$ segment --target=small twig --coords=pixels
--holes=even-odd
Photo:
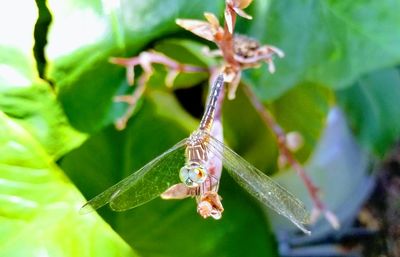
[[[322,201],[319,196],[319,188],[313,183],[311,178],[307,174],[304,168],[295,157],[292,152],[287,146],[286,135],[284,131],[276,121],[274,117],[270,111],[260,102],[252,90],[248,87],[244,87],[245,92],[249,98],[252,104],[257,111],[264,122],[272,131],[276,138],[278,147],[281,155],[285,157],[287,161],[290,165],[296,172],[303,182],[310,196],[314,206],[314,209],[311,217],[311,221],[315,222],[320,213],[322,212],[333,228],[337,229],[340,227],[339,222],[336,216],[329,210],[326,207]]]
[[[143,67],[143,63],[146,62],[149,64],[161,64],[168,68],[172,70],[176,70],[180,72],[204,72],[209,70],[202,67],[194,66],[186,64],[182,64],[168,57],[161,53],[154,51],[144,51],[135,57],[127,58],[123,58],[111,57],[109,62],[126,67],[139,65]]]
[[[143,75],[139,78],[138,85],[132,95],[128,95],[118,96],[114,98],[114,101],[119,102],[125,102],[129,105],[124,115],[117,120],[115,124],[115,125],[118,130],[122,130],[125,129],[128,120],[132,115],[139,100],[143,94],[145,90],[147,81],[148,81],[151,75],[151,73],[143,73]]]
[[[126,73],[128,84],[133,86],[135,79],[134,67],[139,65],[144,70],[138,80],[138,84],[132,95],[124,95],[115,97],[114,101],[120,102],[124,102],[128,104],[128,107],[124,115],[117,120],[115,125],[117,129],[122,130],[126,127],[127,122],[132,115],[139,100],[145,91],[146,85],[153,72],[152,64],[160,64],[165,66],[168,71],[165,81],[167,87],[172,87],[174,81],[178,74],[182,72],[208,72],[208,68],[204,68],[180,63],[160,53],[153,51],[145,51],[134,57],[128,58],[119,58],[113,57],[109,60],[111,63],[126,67]]]

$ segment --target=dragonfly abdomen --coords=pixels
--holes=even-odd
[[[210,94],[208,98],[205,112],[201,121],[199,129],[202,130],[209,132],[212,126],[212,124],[214,117],[217,102],[220,94],[222,90],[224,84],[224,80],[223,75],[219,75],[212,86]]]

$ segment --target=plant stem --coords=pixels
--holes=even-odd
[[[138,101],[142,96],[145,90],[148,81],[153,73],[152,64],[162,64],[167,68],[170,76],[167,75],[166,80],[167,86],[171,87],[175,78],[179,72],[208,72],[208,68],[199,67],[180,63],[160,53],[153,51],[145,51],[134,57],[128,58],[117,58],[113,57],[109,59],[111,63],[123,66],[127,69],[127,80],[130,86],[134,84],[134,67],[138,65],[143,69],[143,73],[139,77],[137,86],[131,95],[116,96],[115,101],[121,102],[125,102],[129,105],[124,115],[116,121],[116,128],[120,130],[124,129],[129,119],[132,115]]]
[[[324,204],[320,198],[318,194],[319,190],[317,186],[313,183],[311,178],[307,174],[304,168],[295,157],[290,149],[289,150],[286,144],[286,135],[284,131],[276,121],[274,117],[270,111],[260,102],[250,87],[246,86],[244,89],[252,104],[257,111],[264,122],[272,131],[277,141],[277,144],[280,152],[287,160],[290,165],[296,172],[303,182],[307,190],[316,209],[322,212],[326,213],[326,208]]]

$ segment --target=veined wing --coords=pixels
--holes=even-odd
[[[138,206],[156,198],[168,188],[174,184],[179,183],[179,169],[185,165],[185,157],[186,139],[184,139],[165,152],[148,163],[140,169],[95,197],[87,202],[81,209],[81,213],[87,213],[103,206],[109,203],[111,208],[116,211],[124,211]]]
[[[302,225],[309,222],[309,214],[302,202],[285,189],[245,160],[228,147],[210,135],[210,139],[208,145],[208,150],[214,153],[222,159],[224,166],[233,178],[252,195],[260,201],[274,210],[278,213],[286,217],[305,233],[311,233]]]

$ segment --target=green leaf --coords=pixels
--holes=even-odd
[[[125,243],[95,214],[83,216],[78,214],[79,207],[84,201],[83,197],[65,177],[42,146],[26,130],[4,114],[0,112],[0,128],[2,132],[0,136],[0,180],[2,185],[0,189],[0,233],[1,237],[0,256],[37,256],[42,255],[59,256],[135,256],[129,246]]]
[[[242,31],[251,34],[265,44],[272,44],[282,49],[286,54],[285,58],[276,60],[277,72],[272,75],[267,73],[265,65],[259,69],[249,71],[248,79],[257,90],[264,100],[274,99],[293,86],[306,82],[310,82],[334,88],[341,88],[351,85],[360,75],[377,69],[394,65],[400,63],[400,18],[398,14],[400,10],[400,2],[391,0],[375,1],[370,0],[364,1],[322,1],[316,0],[288,1],[274,0],[269,4],[265,1],[255,1],[251,6],[254,20],[244,22]]]
[[[35,63],[32,50],[33,44],[33,30],[35,22],[37,18],[36,7],[34,2],[26,3],[21,0],[17,0],[1,6],[0,11],[0,23],[4,25],[0,27],[0,76],[0,86],[3,87],[11,85],[16,85],[21,87],[29,85],[33,79],[37,78],[37,73],[34,69]],[[21,4],[25,4],[23,9],[21,10]],[[7,26],[7,24],[13,24],[13,26]],[[18,13],[21,15],[14,15]]]
[[[78,209],[85,200],[53,161],[80,144],[86,137],[71,128],[49,84],[39,78],[33,55],[33,30],[37,16],[35,2],[13,1],[0,7],[0,20],[2,24],[12,24],[12,26],[1,26],[0,31],[0,176],[0,256],[136,256],[130,247],[95,214],[84,216],[78,215]]]
[[[400,116],[400,107],[398,103],[400,98],[400,76],[399,69],[391,68],[370,73],[362,77],[351,88],[337,91],[338,100],[339,104],[343,107],[347,115],[350,124],[359,141],[371,151],[382,157],[387,151],[400,137],[400,119],[396,118]]]
[[[110,212],[108,208],[101,209],[100,213],[127,242],[134,246],[139,253],[145,256],[208,256],[212,255],[221,256],[276,256],[274,241],[263,214],[252,199],[246,194],[228,176],[224,175],[221,181],[221,192],[225,209],[222,220],[218,221],[202,219],[196,212],[196,206],[194,198],[177,201],[166,201],[158,199],[127,212]],[[87,196],[94,196],[139,168],[169,148],[183,138],[188,136],[198,123],[193,123],[189,126],[176,122],[177,117],[186,113],[176,108],[169,94],[154,91],[148,94],[141,110],[128,124],[126,130],[117,133],[111,126],[94,135],[81,147],[72,152],[63,159],[62,166]]]
[[[223,123],[225,139],[236,152],[262,171],[266,171],[266,173],[272,173],[277,170],[276,162],[278,154],[278,151],[275,138],[260,116],[252,105],[249,99],[240,86],[239,88],[234,101],[225,100],[223,108]]]
[[[22,126],[34,136],[54,159],[58,159],[62,155],[81,144],[86,136],[74,130],[69,124],[59,104],[56,100],[54,93],[51,89],[49,84],[39,81],[28,87],[21,88],[16,85],[2,85],[0,82],[0,109],[16,122]]]
[[[26,6],[22,20],[16,17],[12,13],[19,12],[21,3],[17,1],[9,5],[5,8],[1,8],[4,12],[0,19],[5,19],[4,22],[14,22],[18,24],[19,28],[12,28],[8,26],[3,26],[0,35],[5,35],[0,38],[0,110],[4,112],[16,122],[30,132],[44,147],[50,155],[56,158],[80,144],[84,140],[85,136],[77,132],[70,127],[64,114],[56,100],[56,97],[49,84],[39,78],[37,72],[32,50],[33,44],[33,30],[37,11],[34,3]]]
[[[179,17],[201,18],[203,11],[214,11],[221,8],[223,4],[212,0],[202,1],[180,1],[176,0],[160,1],[102,1],[98,0],[86,1],[79,0],[61,1],[50,0],[49,7],[53,16],[53,23],[50,29],[46,51],[49,61],[49,78],[54,81],[59,91],[59,98],[72,125],[82,131],[89,132],[94,132],[116,120],[124,112],[114,107],[119,104],[113,103],[113,97],[119,93],[126,92],[128,86],[125,81],[125,69],[108,63],[108,58],[112,56],[130,56],[134,55],[147,44],[155,39],[180,30],[174,20]]]
[[[297,158],[301,161],[306,161],[314,149],[320,138],[321,133],[325,127],[327,116],[334,99],[333,92],[328,88],[310,83],[306,83],[297,86],[286,93],[271,104],[270,107],[278,123],[285,131],[287,133],[295,131],[300,133],[304,141],[304,145],[296,153]]]

